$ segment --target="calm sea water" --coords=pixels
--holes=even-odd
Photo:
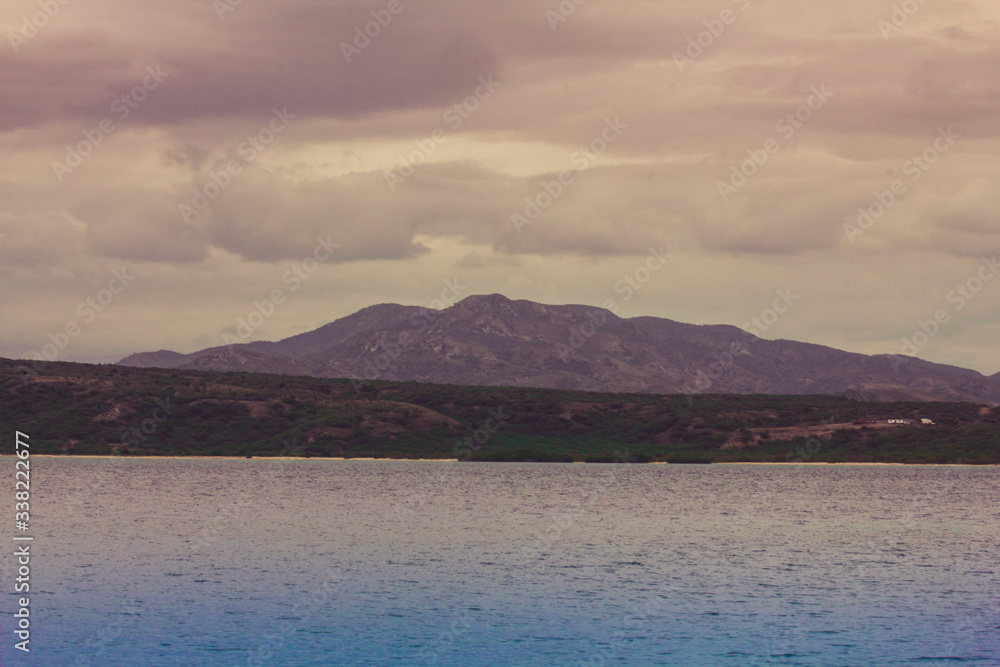
[[[5,615],[1,655],[3,665],[735,665],[1000,665],[1000,469],[961,467],[688,466],[230,460],[120,460],[35,458],[33,462],[32,652],[28,658],[13,649],[12,619]],[[11,537],[2,561],[6,612],[14,609]],[[13,460],[4,459],[3,473],[13,480]]]

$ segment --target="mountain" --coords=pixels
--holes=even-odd
[[[547,305],[495,294],[471,296],[442,311],[387,303],[369,307],[312,331],[274,342],[265,341],[216,347],[184,355],[163,351],[134,354],[118,362],[123,366],[258,372],[363,380],[390,380],[469,385],[492,385],[641,393],[828,394],[863,400],[970,401],[1000,406],[1000,374],[989,378],[975,371],[897,355],[861,355],[819,345],[783,340],[763,340],[729,325],[692,325],[654,317],[620,318],[609,311],[582,305]]]
[[[167,350],[160,350],[153,352],[147,352],[131,355],[119,361],[119,365],[124,365],[145,368],[173,368],[182,364],[187,360],[187,355]]]

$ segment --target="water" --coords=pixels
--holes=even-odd
[[[3,665],[371,665],[875,665],[1000,664],[1000,483],[1000,467],[697,466],[230,460],[119,460],[34,458],[32,474],[32,631],[30,660],[13,648],[11,618],[3,620]],[[8,610],[14,609],[12,548],[3,549],[3,584]],[[3,473],[13,480],[13,460],[3,460]]]

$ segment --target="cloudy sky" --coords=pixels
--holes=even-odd
[[[223,343],[223,336],[256,311],[252,339],[279,339],[383,301],[428,306],[469,294],[492,293],[550,303],[614,304],[619,316],[655,315],[685,322],[742,324],[767,314],[779,289],[794,296],[793,303],[761,335],[807,341],[865,353],[900,353],[915,333],[919,357],[993,373],[1000,371],[1000,277],[990,261],[1000,250],[1000,6],[993,0],[933,2],[758,0],[488,0],[264,1],[6,0],[0,9],[0,226],[0,356],[20,358],[47,348],[59,360],[111,361],[136,351],[165,348],[186,352]],[[650,254],[670,255],[662,267]]]

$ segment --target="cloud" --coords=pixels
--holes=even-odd
[[[0,245],[0,268],[9,269],[15,268],[30,273],[34,267],[43,267],[55,268],[73,257],[85,254],[82,230],[69,219],[59,213],[24,211],[20,212],[0,211],[0,232],[3,236]]]
[[[107,189],[82,202],[72,212],[86,224],[86,240],[92,252],[98,256],[140,261],[152,261],[195,262],[207,257],[207,246],[196,230],[185,225],[177,212],[176,196],[169,193],[155,190]]]
[[[255,261],[271,261],[300,257],[311,252],[317,238],[331,238],[343,245],[332,261],[355,259],[395,259],[412,257],[427,250],[413,240],[416,224],[406,224],[405,214],[386,197],[384,180],[378,175],[357,175],[311,182],[298,182],[275,175],[256,167],[249,167],[233,179],[232,183],[213,203],[204,225],[207,236],[214,245]]]
[[[586,1],[554,26],[546,14],[560,3],[410,0],[347,62],[343,49],[386,5],[385,1],[242,3],[220,18],[205,0],[153,3],[139,11],[124,0],[96,0],[84,12],[68,4],[25,44],[0,50],[0,235],[0,289],[16,318],[0,327],[0,338],[44,339],[51,313],[76,302],[65,294],[78,275],[98,279],[115,263],[130,262],[145,270],[134,301],[116,303],[123,321],[153,318],[128,350],[164,346],[219,329],[218,311],[268,293],[285,265],[310,255],[319,236],[341,244],[313,281],[346,308],[388,301],[427,302],[422,288],[439,293],[437,274],[459,271],[483,291],[515,291],[508,296],[600,304],[651,247],[670,246],[684,279],[661,274],[627,308],[694,321],[739,321],[754,298],[793,283],[819,290],[822,309],[801,308],[787,323],[787,333],[878,352],[936,304],[926,293],[960,278],[969,261],[1000,246],[997,191],[990,178],[1000,167],[996,110],[1000,105],[1000,8],[983,0],[928,3],[886,39],[877,26],[892,8],[862,0],[802,8],[791,1],[702,3]],[[928,352],[988,366],[1000,361],[989,341],[989,312]],[[906,179],[906,191],[852,244],[844,230],[897,179]],[[905,165],[933,145],[939,129],[950,127],[962,137],[917,180],[909,180]],[[52,171],[106,117],[117,127],[61,181]],[[502,85],[455,126],[445,120],[449,109],[474,93],[480,76],[493,76]],[[238,146],[267,127],[276,107],[296,118],[250,160]],[[771,138],[780,146],[725,198],[718,188]],[[123,119],[112,106],[159,67],[167,75]],[[392,189],[386,177],[441,128],[443,139]],[[186,221],[180,206],[190,206],[232,159],[240,170]],[[833,90],[833,96],[789,134],[780,125],[806,105],[817,86]],[[628,127],[585,165],[578,158],[616,117]],[[339,314],[318,297],[294,312],[296,327]],[[0,6],[0,22],[16,30],[31,2]],[[701,38],[701,53],[679,69],[674,57]],[[923,264],[896,292],[892,286],[915,256]],[[724,8],[737,17],[717,35],[708,30]],[[161,303],[174,297],[184,300],[186,319],[169,310]],[[814,283],[805,266],[817,266],[833,278]],[[565,171],[571,178],[556,195],[553,185]],[[533,219],[518,231],[512,215]]]
[[[167,19],[167,29],[153,29],[165,5],[142,17],[132,16],[133,28],[147,31],[144,41],[137,44],[133,32],[90,27],[44,33],[18,53],[0,49],[0,82],[8,92],[0,103],[0,131],[68,120],[90,125],[109,115],[112,102],[142,82],[148,67],[161,68],[166,77],[156,103],[142,104],[134,122],[171,125],[200,119],[266,117],[274,106],[286,106],[301,116],[349,118],[376,112],[441,103],[462,91],[483,71],[497,72],[497,57],[456,25],[431,25],[428,10],[409,4],[362,53],[347,63],[340,43],[354,40],[353,28],[373,20],[367,7],[306,2],[281,5],[247,5],[218,22],[209,2],[180,3]],[[129,12],[122,2],[109,2],[104,5]],[[72,60],[61,56],[73,52]]]

